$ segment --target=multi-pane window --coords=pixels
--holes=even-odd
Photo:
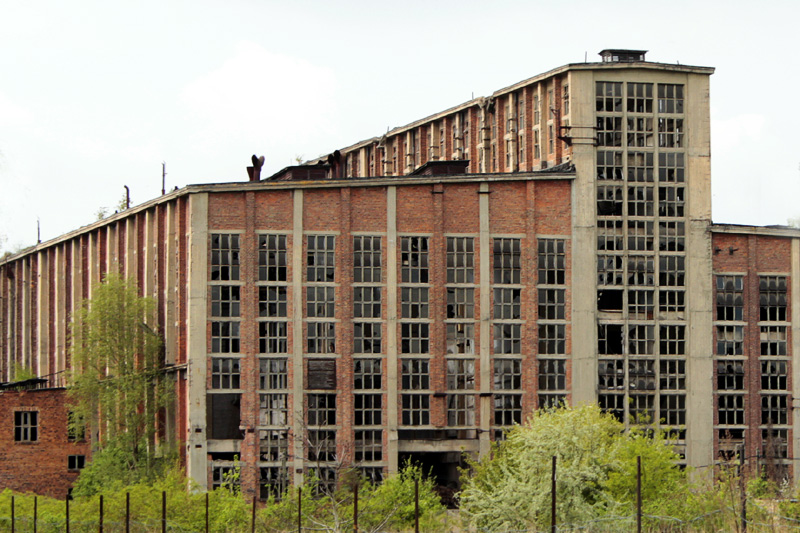
[[[686,387],[686,364],[685,360],[679,359],[666,359],[660,361],[660,370],[659,374],[660,380],[660,388],[662,391],[667,390],[684,390]]]
[[[287,286],[259,286],[259,317],[287,317]]]
[[[288,454],[288,430],[283,430],[265,429],[259,431],[259,451],[260,455],[259,459],[262,461],[278,461],[287,458]]]
[[[381,237],[377,236],[354,236],[353,241],[353,281],[356,283],[381,283]]]
[[[494,283],[501,284],[519,284],[521,281],[521,258],[520,239],[514,238],[495,238],[493,244],[493,259]]]
[[[211,317],[240,317],[240,287],[233,285],[215,285],[211,287]]]
[[[716,319],[722,321],[739,321],[743,320],[743,276],[718,275],[716,278],[716,288],[717,292],[716,301]]]
[[[540,99],[538,93],[533,94],[533,107],[534,121],[534,125],[540,124],[540,116],[541,112]]]
[[[628,249],[634,251],[652,251],[654,238],[654,222],[650,221],[636,220],[628,220]]]
[[[426,425],[430,424],[430,399],[429,395],[417,394],[401,394],[402,423],[404,425],[415,426]]]
[[[38,411],[14,411],[14,440],[17,442],[33,442],[38,441]]]
[[[447,422],[448,426],[473,426],[475,423],[475,394],[446,394],[447,408]]]
[[[601,112],[622,112],[622,83],[618,82],[596,82],[596,111]]]
[[[68,471],[77,471],[83,469],[85,466],[85,455],[68,455]]]
[[[565,330],[566,326],[563,324],[539,324],[538,331],[539,335],[538,350],[539,354],[544,355],[564,355],[566,352],[566,334]]]
[[[649,83],[639,83],[627,82],[627,111],[630,113],[652,113],[653,109],[653,84]]]
[[[353,377],[355,390],[380,390],[382,387],[382,366],[381,359],[355,359]]]
[[[447,300],[446,319],[468,319],[474,317],[474,288],[464,287],[447,287]]]
[[[288,422],[288,394],[284,393],[262,393],[259,397],[260,402],[259,407],[259,423],[264,426],[286,426]]]
[[[766,360],[761,362],[761,389],[767,391],[787,391],[787,361]]]
[[[619,255],[598,255],[598,285],[623,285],[624,281],[624,263],[623,256]]]
[[[596,133],[598,146],[603,146],[618,147],[622,146],[623,120],[621,117],[608,117],[598,116],[596,120]]]
[[[783,356],[787,355],[787,335],[785,326],[760,326],[760,354],[763,356]]]
[[[521,390],[521,361],[517,359],[495,359],[493,362],[493,386],[494,390]]]
[[[654,258],[650,255],[630,255],[628,258],[628,284],[632,285],[653,286],[655,281],[654,276]]]
[[[448,323],[446,326],[446,347],[447,354],[464,354],[475,355],[475,346],[474,323]]]
[[[287,358],[261,358],[259,361],[259,388],[262,390],[283,390],[288,388]]]
[[[683,183],[685,180],[685,156],[681,151],[676,153],[660,153],[658,158],[659,164],[659,182]]]
[[[239,322],[226,321],[224,322],[211,322],[211,348],[212,353],[238,353],[240,349],[240,326]]]
[[[404,283],[428,283],[429,279],[428,260],[428,237],[401,237],[401,281]]]
[[[314,426],[336,425],[336,394],[307,394],[308,409],[307,414],[308,426]]]
[[[265,500],[271,497],[278,499],[282,497],[289,484],[288,477],[288,468],[281,466],[259,466],[259,491],[260,499]]]
[[[628,117],[627,122],[627,145],[630,147],[653,147],[654,143],[653,130],[653,119],[650,117]]]
[[[684,112],[683,89],[683,85],[669,84],[658,84],[658,112],[665,114],[680,114]]]
[[[505,288],[493,288],[494,309],[493,318],[496,320],[512,320],[521,318],[521,289]]]
[[[760,321],[787,321],[787,289],[786,278],[783,276],[760,276],[759,282]]]
[[[788,404],[786,395],[762,395],[761,400],[761,425],[786,425],[788,422]]]
[[[424,353],[429,353],[430,347],[429,324],[425,323],[401,323],[401,353],[407,354]]]
[[[685,293],[681,290],[670,290],[666,288],[661,288],[659,291],[659,311],[666,313],[670,313],[675,314],[684,312],[685,308]]]
[[[717,362],[717,389],[723,391],[744,390],[744,374],[745,376],[744,363],[742,360],[728,359],[719,359]]]
[[[628,205],[627,213],[629,216],[648,217],[652,217],[654,209],[653,192],[653,187],[649,186],[637,186],[629,185],[627,189]]]
[[[335,313],[335,288],[327,286],[311,286],[306,287],[307,301],[307,316],[310,318],[333,318]]]
[[[308,330],[307,337],[307,353],[330,354],[336,353],[335,324],[330,322],[309,322],[307,325]]]
[[[628,313],[630,318],[636,318],[647,319],[652,318],[654,307],[654,294],[653,290],[647,289],[630,289],[628,292]]]
[[[215,357],[211,359],[211,389],[236,389],[240,388],[240,359],[236,358],[219,358]]]
[[[381,287],[369,286],[358,286],[353,288],[353,316],[357,318],[381,318]]]
[[[685,223],[681,221],[669,220],[659,220],[659,251],[675,251],[682,252],[685,248]]]
[[[539,359],[538,374],[539,378],[538,382],[539,390],[548,391],[559,391],[566,389],[566,371],[565,369],[566,361],[562,359]]]
[[[359,462],[382,461],[382,430],[355,430],[355,460]]]
[[[624,249],[624,236],[622,220],[606,220],[598,219],[597,224],[598,235],[597,244],[598,250],[615,251],[620,251]],[[622,215],[622,207],[620,203],[619,210],[619,214]]]
[[[258,242],[259,249],[258,256],[259,263],[258,268],[259,281],[279,282],[283,282],[287,281],[287,257],[288,253],[287,246],[286,235],[268,234],[270,235],[258,235]]]
[[[471,237],[447,237],[447,283],[474,283],[474,239]]]
[[[426,359],[403,359],[401,362],[401,388],[405,390],[426,390],[430,388],[429,361]]]
[[[622,185],[615,183],[597,184],[597,212],[599,216],[622,216],[624,202],[623,195],[623,189]]]
[[[331,282],[335,281],[334,261],[335,253],[335,237],[331,235],[309,235],[307,243],[307,281],[312,282]]]
[[[562,239],[547,239],[543,238],[538,240],[538,284],[552,284],[561,285],[565,283],[566,268],[565,241]]]
[[[475,359],[448,359],[446,363],[447,374],[446,381],[447,390],[473,390],[475,387]]]
[[[308,459],[311,461],[321,461],[319,462],[334,461],[336,458],[336,431],[313,429],[307,431]],[[327,475],[324,479],[328,479]]]
[[[659,187],[659,216],[664,217],[684,217],[684,186],[679,186],[663,185]]]
[[[762,430],[762,456],[766,459],[786,459],[788,456],[788,431],[785,429],[778,429],[766,428]]]
[[[685,325],[660,325],[660,355],[683,355],[685,352]]]
[[[429,289],[426,287],[401,287],[401,314],[402,318],[419,319],[423,318],[428,318],[429,314]]]
[[[287,322],[258,322],[259,334],[259,353],[266,354],[272,354],[287,353],[288,347],[287,326]]]
[[[658,121],[658,131],[659,147],[666,148],[677,148],[683,146],[683,140],[684,130],[683,119],[659,118]]]
[[[686,405],[685,407],[686,397],[684,394],[662,394],[659,399],[660,409],[660,418],[663,424],[671,426],[682,425],[686,425]]]
[[[496,354],[521,354],[521,324],[494,323],[494,348],[493,352]]]
[[[651,424],[654,422],[655,406],[655,396],[651,394],[630,394],[628,399],[629,417],[630,424]]]
[[[685,270],[685,256],[661,256],[659,259],[659,284],[663,286],[684,286]]]
[[[494,425],[501,426],[509,426],[522,423],[522,398],[520,394],[493,394]]]
[[[538,289],[538,316],[540,320],[560,320],[565,318],[565,310],[566,306],[565,299],[566,292],[565,289],[548,289]]]
[[[628,353],[632,355],[653,355],[655,342],[654,331],[654,326],[650,325],[633,325],[628,328]]]
[[[743,425],[745,422],[744,395],[735,395],[727,394],[718,396],[718,423],[722,425]]]
[[[597,151],[597,180],[615,180],[619,181],[623,180],[623,170],[622,153],[613,151]]]
[[[382,394],[374,394],[354,393],[354,425],[361,426],[380,425],[382,418]]]
[[[211,234],[211,279],[215,281],[232,281],[239,280],[240,271],[239,252],[240,254],[239,234]]]
[[[354,322],[353,325],[354,334],[353,343],[353,349],[354,353],[381,353],[381,323],[369,322],[364,323]]]

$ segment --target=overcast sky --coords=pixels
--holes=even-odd
[[[312,158],[385,131],[564,64],[598,60],[597,52],[605,48],[648,49],[648,61],[717,67],[711,81],[713,221],[746,224],[783,224],[800,214],[800,62],[798,58],[800,4],[796,0],[707,2],[675,0],[662,2],[575,0],[568,2],[407,0],[403,2],[263,1],[36,1],[0,0],[0,237],[6,236],[0,251],[35,244],[38,217],[43,241],[92,222],[101,207],[114,208],[128,184],[134,205],[161,194],[161,161],[166,162],[168,189],[194,183],[244,181],[251,154],[266,155],[264,177],[294,162],[295,157]]]

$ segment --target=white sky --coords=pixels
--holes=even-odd
[[[658,2],[575,0],[569,2],[441,0],[392,2],[360,1],[207,1],[140,0],[136,2],[0,0],[0,240],[0,251],[35,244],[38,217],[43,241],[92,222],[99,208],[116,206],[128,184],[134,205],[161,194],[161,161],[167,164],[167,190],[193,183],[244,181],[251,154],[266,155],[263,177],[293,163],[295,157],[312,158],[415,120],[564,64],[598,60],[597,52],[605,48],[648,49],[647,60],[717,67],[711,85],[713,220],[744,224],[785,224],[788,218],[800,216],[800,89],[799,4],[796,0],[711,2],[672,0]]]

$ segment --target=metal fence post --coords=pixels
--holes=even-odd
[[[419,533],[419,479],[418,476],[415,480],[414,494],[415,500],[415,530],[414,528],[415,533]]]
[[[298,488],[298,508],[297,521],[298,533],[302,533],[302,519],[301,521],[302,515],[302,488]]]
[[[126,533],[130,533],[130,493],[126,491],[126,508],[125,529]]]
[[[358,533],[358,482],[356,482],[353,487],[354,495],[354,530],[353,528],[354,533]]]
[[[162,491],[162,533],[166,533],[167,532],[166,503],[166,491]]]
[[[208,492],[206,492],[205,497],[205,533],[209,533],[209,496]]]
[[[70,498],[68,493],[66,500],[65,498],[65,519],[66,517],[65,529],[66,533],[70,533],[70,509],[69,502]]]
[[[257,497],[254,493],[252,504],[251,526],[251,533],[255,532],[256,507],[256,505]]]
[[[557,529],[556,514],[556,473],[557,457],[552,455],[551,489],[551,532],[556,533]]]
[[[641,533],[642,510],[641,477],[641,456],[637,456],[637,493],[636,497],[637,501],[637,533]]]
[[[33,533],[37,533],[38,511],[38,497],[34,495],[34,500],[33,521]]]
[[[98,529],[99,533],[103,533],[103,495],[101,494],[99,498],[99,525]]]

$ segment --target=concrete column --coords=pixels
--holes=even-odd
[[[177,346],[177,308],[176,301],[178,288],[177,283],[177,229],[178,225],[177,218],[176,201],[170,201],[167,205],[165,239],[166,280],[163,298],[163,303],[165,310],[164,336],[165,340],[165,360],[167,364],[174,364],[176,360]]]
[[[54,309],[55,341],[54,362],[55,368],[51,369],[51,373],[58,372],[65,369],[66,355],[66,331],[67,327],[66,306],[66,277],[65,244],[60,244],[55,246],[55,267],[54,271],[55,279],[55,288]]]
[[[187,442],[187,476],[197,483],[200,490],[207,489],[207,414],[206,393],[207,371],[206,359],[208,350],[206,333],[207,329],[206,305],[208,268],[208,194],[191,194],[189,201],[189,230],[188,298],[187,335],[188,389],[187,406],[189,431]]]
[[[294,483],[297,487],[303,483],[305,429],[304,415],[303,344],[304,337],[303,332],[303,247],[304,243],[303,234],[303,189],[294,189],[293,194],[292,262],[292,277],[291,281],[292,295],[292,355],[291,359],[292,371],[292,399],[291,420],[292,434],[294,438],[293,463],[294,469]]]
[[[481,182],[479,188],[479,256],[478,260],[479,268],[479,334],[480,388],[479,392],[480,424],[479,445],[481,457],[489,453],[491,445],[492,401],[491,391],[492,383],[492,361],[490,348],[492,305],[491,278],[491,264],[490,235],[489,182]]]
[[[791,285],[790,289],[791,299],[790,303],[791,323],[791,367],[792,385],[791,398],[795,399],[800,398],[800,239],[793,237],[791,249]],[[796,408],[794,400],[791,407],[792,419],[792,445],[791,458],[800,458],[800,438],[797,437],[800,430],[800,409]],[[793,466],[793,477],[796,487],[800,482],[800,477],[797,466]]]
[[[37,260],[38,266],[37,301],[38,301],[37,312],[37,366],[39,375],[45,375],[50,373],[49,354],[50,341],[49,328],[50,324],[49,309],[50,304],[49,291],[49,260],[47,251],[39,251]]]
[[[31,286],[29,257],[21,261],[22,265],[22,273],[20,286],[21,310],[21,320],[20,357],[25,367],[32,370],[35,368],[31,356],[31,338],[32,334],[30,326],[31,308]]]
[[[386,337],[385,347],[386,351],[387,415],[387,422],[386,426],[388,431],[387,449],[388,469],[389,474],[397,473],[399,466],[399,443],[398,434],[400,398],[398,394],[399,371],[398,367],[397,302],[398,276],[397,267],[398,263],[397,250],[397,188],[390,185],[387,189],[386,287],[387,304]]]

